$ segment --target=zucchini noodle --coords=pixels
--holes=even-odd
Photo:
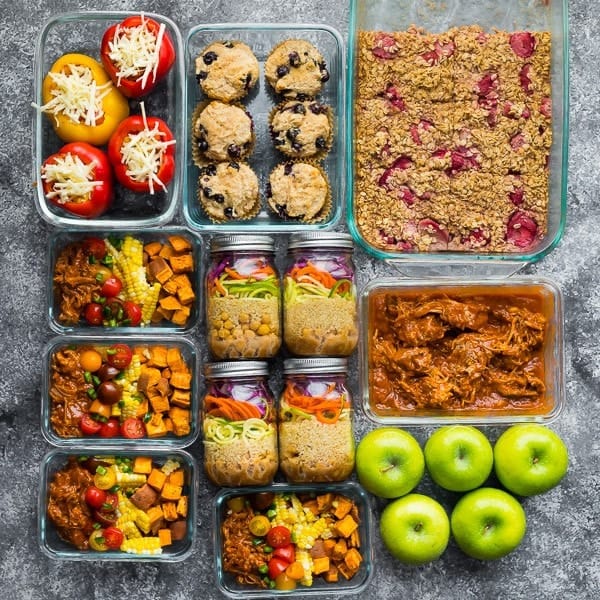
[[[273,426],[258,418],[252,418],[241,421],[231,421],[218,417],[206,417],[204,423],[204,434],[206,442],[213,442],[219,444],[228,444],[241,439],[256,441],[261,440],[270,435],[274,435],[274,430]]]

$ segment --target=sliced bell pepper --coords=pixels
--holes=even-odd
[[[61,140],[68,142],[83,141],[98,146],[105,145],[119,123],[130,114],[128,101],[116,88],[99,62],[84,54],[70,53],[62,56],[54,63],[43,81],[42,90],[43,105],[39,109],[49,115],[56,133]]]
[[[114,84],[126,97],[137,98],[149,93],[168,73],[175,61],[176,55],[174,45],[165,25],[143,15],[134,15],[108,28],[103,35],[100,54],[103,65]]]
[[[109,208],[113,197],[113,178],[110,164],[107,155],[101,150],[85,142],[74,142],[65,145],[56,153],[48,157],[41,167],[44,195],[49,202],[73,214],[87,218],[93,218],[101,215]]]

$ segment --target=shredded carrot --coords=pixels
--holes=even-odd
[[[224,296],[228,294],[227,293],[221,282],[219,278],[215,278],[209,281],[209,294],[212,295],[215,290]]]
[[[306,266],[300,268],[296,266],[290,270],[289,274],[295,281],[302,282],[303,277],[307,276],[317,280],[329,289],[335,285],[336,279],[331,274],[326,271],[321,270],[315,267],[312,263],[308,262]]]
[[[228,267],[227,267],[223,270],[233,279],[241,280],[245,280],[248,278],[247,277],[240,274],[235,270]]]
[[[326,423],[333,423],[337,422],[346,403],[342,395],[334,399],[328,399],[324,397],[314,396],[308,396],[300,392],[293,382],[289,382],[286,387],[284,393],[284,398],[288,404],[313,415],[321,422]],[[329,385],[325,395],[327,395],[335,389],[335,383]]]
[[[242,401],[238,401],[232,398],[216,397],[208,394],[205,398],[205,411],[207,415],[224,418],[233,421],[245,420],[251,418],[261,418],[259,408],[247,402]]]

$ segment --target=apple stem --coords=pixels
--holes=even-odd
[[[394,464],[390,464],[389,466],[383,469],[381,469],[381,473],[385,473],[390,470],[394,469],[397,466]]]

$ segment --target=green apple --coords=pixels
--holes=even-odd
[[[434,499],[424,495],[413,493],[395,500],[388,504],[382,513],[380,521],[380,534],[385,545],[393,557],[407,564],[418,565],[433,561],[443,553],[448,544],[450,532],[449,520],[446,512],[442,506]]]
[[[397,498],[406,494],[413,490],[422,478],[424,471],[424,459],[422,450],[417,440],[407,431],[393,427],[383,427],[367,433],[360,442],[357,448],[355,461],[358,478],[360,482],[367,491],[384,498]]]
[[[495,472],[499,480],[504,487],[513,493],[522,496],[531,496],[545,492],[556,486],[566,474],[568,466],[568,451],[562,439],[553,431],[542,425],[533,423],[515,425],[507,429],[498,439],[494,447]]]
[[[434,432],[427,441],[424,448],[425,463],[429,473],[434,482],[447,490],[461,492],[472,490],[482,485],[490,475],[493,465],[493,452],[492,447],[486,436],[477,428],[464,425],[444,426]]]
[[[467,493],[458,502],[455,506],[450,519],[452,533],[457,544],[461,550],[471,557],[482,560],[490,560],[502,557],[514,550],[521,542],[526,532],[526,516],[521,504],[511,495],[503,490],[486,487],[482,487]]]

